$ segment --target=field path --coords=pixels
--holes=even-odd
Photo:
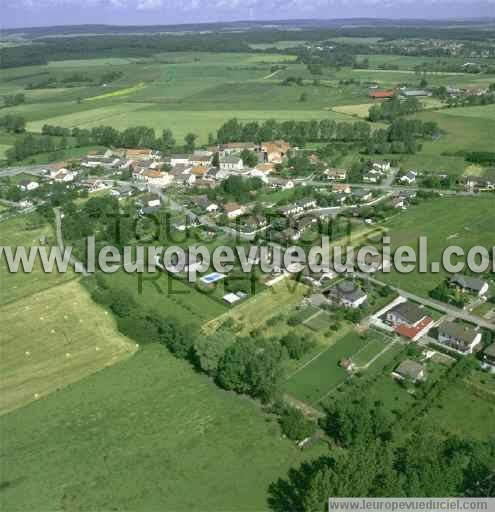
[[[262,80],[266,80],[271,78],[273,77],[281,71],[281,69],[279,69],[262,78]]]

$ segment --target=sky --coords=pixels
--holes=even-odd
[[[420,18],[427,19],[495,17],[495,0],[0,0],[0,28],[9,28],[39,26],[87,24],[136,25],[154,24],[159,25],[187,23],[245,20],[308,19],[330,19],[360,17],[383,18]]]

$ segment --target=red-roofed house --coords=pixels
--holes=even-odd
[[[433,319],[427,315],[424,309],[409,301],[405,301],[398,304],[394,307],[386,312],[386,320],[393,326],[395,331],[400,335],[413,341],[417,341],[422,336],[433,326]]]
[[[394,97],[395,97],[395,92],[391,90],[379,91],[381,90],[373,90],[369,92],[369,97],[372,99],[390,99]]]

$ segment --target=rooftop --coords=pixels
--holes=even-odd
[[[446,321],[439,328],[440,334],[458,339],[468,345],[473,342],[478,333],[474,327],[465,324]]]

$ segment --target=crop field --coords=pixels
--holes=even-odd
[[[282,438],[275,420],[268,421],[254,403],[218,389],[210,379],[192,371],[188,364],[173,357],[161,346],[148,346],[127,360],[31,405],[0,418],[3,442],[1,446],[1,478],[3,486],[0,502],[3,509],[12,511],[73,509],[173,510],[180,512],[200,507],[203,511],[268,511],[267,488],[270,483],[286,475],[289,468],[322,454],[318,445],[302,453],[287,439]]]
[[[77,281],[71,282],[53,287],[0,307],[0,314],[4,323],[10,327],[2,334],[0,371],[2,375],[0,382],[0,414],[24,405],[92,374],[129,356],[135,352],[135,345],[117,332],[112,318],[92,301],[89,295]],[[26,322],[19,321],[19,315],[24,315]]]
[[[4,114],[18,114],[27,118],[29,130],[39,132],[45,123],[67,127],[91,127],[107,124],[119,129],[140,125],[152,127],[159,133],[165,128],[171,128],[178,142],[191,131],[199,136],[198,143],[207,143],[209,133],[213,133],[228,119],[234,117],[244,121],[334,119],[338,121],[350,120],[348,116],[332,110],[333,106],[361,104],[367,100],[367,88],[362,85],[339,85],[336,80],[316,85],[305,67],[294,62],[291,55],[264,54],[186,53],[161,53],[146,59],[118,58],[58,61],[45,66],[35,66],[4,71],[0,80],[0,90],[5,87],[8,92],[21,92],[27,85],[50,79],[58,80],[56,88],[26,90],[26,104],[4,109]],[[94,80],[91,84],[65,88],[66,81],[78,73],[83,73]],[[280,85],[283,79],[294,74],[311,80],[302,87]],[[104,72],[115,71],[121,73],[120,77],[103,88],[99,83]],[[275,72],[271,71],[272,64],[283,64],[286,68]]]
[[[429,265],[433,261],[441,262],[441,255],[444,249],[450,245],[459,246],[467,251],[472,247],[479,245],[489,248],[495,245],[495,198],[473,198],[463,197],[461,202],[454,198],[435,199],[416,207],[411,207],[385,224],[391,238],[392,249],[402,245],[408,245],[417,250],[419,236],[425,236],[428,240],[428,253]],[[440,268],[440,272],[421,275],[416,271],[409,273],[399,273],[393,270],[389,273],[381,273],[380,277],[390,284],[395,285],[406,290],[426,297],[430,291],[443,281],[448,275]]]
[[[369,113],[369,109],[374,103],[365,103],[361,104],[349,105],[333,107],[333,111],[340,113],[365,119],[367,118]]]

